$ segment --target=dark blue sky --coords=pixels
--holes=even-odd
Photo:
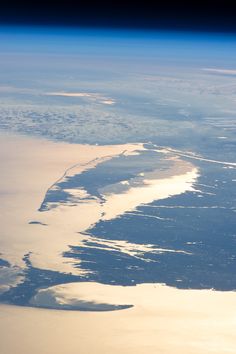
[[[175,29],[220,32],[236,32],[236,12],[234,6],[228,1],[213,1],[209,0],[201,1],[177,1],[173,2],[167,1],[155,1],[155,4],[148,0],[140,2],[118,1],[99,1],[95,4],[89,1],[71,0],[54,2],[49,0],[47,1],[30,1],[7,2],[1,6],[0,13],[0,23],[5,24],[24,24],[49,25],[54,26],[58,25],[73,26],[131,28]]]

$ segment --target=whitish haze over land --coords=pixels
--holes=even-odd
[[[126,338],[134,353],[142,353],[147,349],[147,337],[153,353],[160,349],[168,353],[220,353],[234,352],[236,344],[227,333],[231,333],[235,314],[236,267],[236,149],[236,39],[231,35],[137,31],[81,30],[1,27],[0,32],[0,127],[1,131],[0,158],[2,168],[0,190],[1,199],[0,268],[0,301],[4,310],[9,312],[9,323],[13,312],[11,304],[37,308],[28,310],[34,319],[40,317],[38,307],[46,309],[45,314],[55,323],[54,310],[94,311],[94,332],[101,318],[95,312],[125,313],[105,316],[107,322],[121,318],[138,331],[146,331],[140,346],[135,346],[134,338]],[[196,327],[196,334],[186,336],[183,323],[174,325],[171,321],[180,317],[192,328],[196,315],[191,306],[191,295],[197,301],[202,326]],[[119,345],[113,340],[107,347],[100,343],[98,353],[119,352]],[[70,353],[90,348],[87,337],[83,336],[80,345],[75,341]],[[225,326],[217,328],[222,346],[215,346],[213,320]],[[166,332],[162,343],[148,336],[163,327]],[[116,323],[109,328],[110,338],[114,338],[116,331],[121,335],[123,326]],[[83,334],[90,325],[85,314],[79,316],[74,317],[76,325],[81,326],[81,319],[86,322]],[[17,352],[10,342],[4,341],[4,353]],[[202,335],[208,317],[211,328],[208,340]],[[166,321],[159,321],[162,308],[167,309],[167,301],[172,303],[170,311],[165,310]],[[134,323],[137,317],[144,324],[138,329]],[[22,348],[22,353],[30,353],[30,345]],[[62,315],[67,325],[71,315]],[[222,321],[221,304],[225,308],[225,316]],[[1,322],[5,323],[8,316],[2,315]],[[174,332],[176,328],[182,328],[182,333]],[[149,322],[151,332],[145,329]],[[28,316],[23,308],[24,320]],[[180,298],[185,301],[180,307]],[[180,343],[186,343],[185,350]]]

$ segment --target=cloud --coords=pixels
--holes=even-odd
[[[29,88],[24,88],[18,87],[7,85],[0,85],[0,92],[4,94],[4,93],[9,94],[7,93],[18,94],[39,94],[39,91],[35,89]]]
[[[108,97],[104,96],[99,93],[80,92],[50,92],[45,95],[53,96],[72,97],[76,98],[79,97],[86,98],[97,101],[100,103],[106,104],[107,105],[111,105],[115,103],[115,100]]]
[[[225,69],[209,68],[204,68],[201,70],[206,71],[212,73],[218,74],[229,75],[235,76],[236,74],[236,70],[230,69]]]
[[[100,96],[99,94],[95,93],[78,92],[49,92],[51,93],[47,93],[47,95],[54,96],[72,97],[87,97],[96,98]]]

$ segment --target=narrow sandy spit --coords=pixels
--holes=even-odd
[[[0,193],[1,197],[0,214],[1,231],[0,236],[0,246],[2,257],[14,266],[25,267],[22,259],[27,252],[32,252],[32,260],[35,266],[43,268],[71,272],[75,270],[66,262],[62,264],[61,255],[68,245],[75,244],[79,238],[77,231],[84,230],[100,218],[100,208],[98,202],[84,203],[79,209],[63,208],[62,214],[59,207],[55,212],[49,213],[50,217],[38,211],[48,188],[58,180],[69,167],[78,164],[75,173],[79,173],[88,168],[87,164],[91,161],[94,168],[100,159],[107,158],[118,155],[124,151],[131,152],[137,149],[142,149],[142,145],[132,144],[128,145],[96,146],[83,145],[49,142],[45,140],[11,135],[1,135],[0,146],[1,176]],[[37,225],[28,225],[31,220],[41,221],[41,218],[52,227],[45,227]]]

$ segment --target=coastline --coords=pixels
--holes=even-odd
[[[107,301],[113,303],[121,299],[123,303],[135,306],[121,311],[101,312],[86,312],[53,310],[0,304],[1,354],[17,354],[21,352],[25,354],[64,354],[66,349],[66,354],[108,354],[112,353],[137,354],[149,353],[182,354],[223,354],[234,353],[236,345],[234,331],[235,323],[236,293],[207,290],[181,290],[158,284],[146,284],[130,287],[103,286],[95,283],[81,283],[72,285],[75,289],[74,295],[88,301]],[[96,222],[100,216],[99,204],[94,203],[89,206],[92,215],[88,214],[88,205],[81,205],[79,221],[73,212],[67,214],[66,224],[63,229],[64,220],[59,217],[61,210],[50,213],[50,218],[43,218],[42,221],[53,223],[53,236],[45,225],[29,225],[30,220],[38,220],[38,208],[48,187],[60,177],[68,167],[79,162],[84,165],[91,160],[109,155],[115,156],[124,150],[124,145],[112,146],[95,146],[55,143],[41,139],[10,135],[1,136],[0,149],[0,160],[3,168],[1,178],[0,192],[2,199],[0,210],[2,230],[0,240],[2,258],[7,254],[7,260],[14,266],[24,269],[25,265],[22,258],[27,250],[33,252],[32,259],[33,264],[39,267],[69,272],[74,268],[67,260],[61,264],[61,252],[65,246],[74,242],[79,242],[81,236],[71,230],[85,229],[91,222],[91,215]],[[130,153],[138,148],[136,143],[125,147]],[[69,284],[64,286],[64,290],[71,288]],[[94,293],[102,296],[94,299]],[[177,176],[181,176],[179,170]]]

